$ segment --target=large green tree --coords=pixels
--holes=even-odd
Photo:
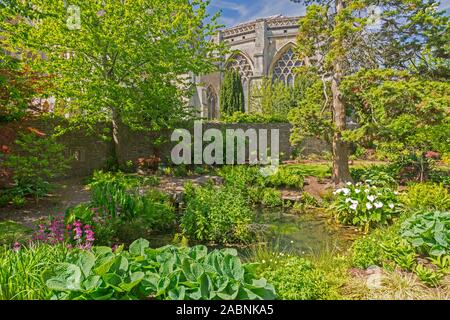
[[[448,23],[448,18],[438,11],[435,0],[304,0],[292,0],[296,2],[302,2],[308,5],[306,15],[300,21],[298,52],[301,58],[308,59],[315,72],[322,80],[325,94],[329,84],[331,98],[326,97],[323,109],[330,108],[332,116],[333,181],[338,184],[350,180],[348,161],[348,143],[343,139],[343,134],[346,130],[346,117],[351,106],[345,105],[340,87],[344,78],[362,69],[395,68],[424,68],[435,76],[437,72],[428,66],[445,64],[445,58],[448,54]],[[444,45],[443,51],[439,46]],[[428,63],[431,59],[435,63]],[[374,13],[374,5],[377,9]]]
[[[231,115],[235,112],[245,112],[245,101],[244,94],[241,77],[238,71],[233,70],[231,71],[226,71],[225,73],[223,82],[221,87],[220,102],[220,108],[224,115]]]
[[[49,75],[38,73],[30,67],[29,58],[27,55],[28,50],[21,46],[22,50],[19,52],[15,46],[18,36],[15,32],[17,29],[17,22],[20,17],[20,13],[14,5],[14,1],[5,0],[0,2],[0,123],[2,123],[19,120],[26,115],[28,110],[33,107],[32,100],[43,95],[50,86],[51,78]],[[42,111],[37,108],[33,108],[35,112]],[[21,51],[25,53],[21,55]]]
[[[259,85],[252,85],[250,101],[250,110],[253,112],[261,112],[266,115],[276,116],[282,118],[286,118],[289,110],[296,106],[300,93],[297,87],[287,86],[284,82],[278,81],[274,81],[270,78],[264,77]]]
[[[20,46],[32,49],[34,68],[43,73],[54,75],[52,95],[56,97],[56,110],[62,115],[68,115],[69,122],[75,125],[95,126],[100,121],[112,123],[112,134],[117,152],[121,145],[119,130],[122,123],[137,129],[156,129],[170,126],[186,114],[185,100],[188,96],[189,73],[199,74],[210,71],[214,66],[216,54],[222,48],[207,39],[217,30],[216,16],[208,18],[207,9],[209,1],[199,0],[182,1],[178,0],[74,0],[68,5],[65,1],[55,0],[16,1],[15,6],[23,19],[18,19],[13,32],[17,40],[14,44],[17,50],[21,50]]]
[[[352,106],[353,116],[359,125],[357,128],[344,132],[346,139],[360,144],[364,146],[375,147],[382,154],[393,160],[403,155],[414,154],[422,154],[428,151],[438,152],[442,155],[450,153],[450,82],[425,79],[409,72],[389,69],[381,70],[364,70],[345,78],[341,86],[345,103]]]

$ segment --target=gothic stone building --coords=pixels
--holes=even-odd
[[[298,32],[298,22],[300,17],[273,16],[242,24],[220,31],[212,41],[225,42],[230,49],[230,53],[225,57],[223,65],[219,66],[219,70],[238,70],[242,78],[244,91],[246,112],[249,112],[249,101],[253,86],[258,85],[264,77],[268,77],[285,82],[288,85],[292,85],[295,78],[294,68],[300,66],[301,62],[295,58],[293,51]],[[213,119],[220,117],[220,90],[223,79],[223,72],[219,72],[193,77],[197,89],[190,103],[199,113],[202,118]]]

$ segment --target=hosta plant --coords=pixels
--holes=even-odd
[[[54,299],[125,299],[204,300],[221,299],[227,300],[240,299],[275,299],[275,294],[273,286],[268,284],[265,279],[256,279],[254,275],[255,265],[243,265],[237,255],[237,250],[231,249],[216,250],[209,252],[205,246],[185,247],[166,246],[158,249],[149,248],[149,242],[143,239],[139,239],[132,243],[128,251],[118,248],[113,252],[111,248],[105,247],[93,247],[92,251],[72,251],[68,256],[65,262],[56,264],[53,268],[46,271],[43,276],[47,287],[55,292]]]
[[[337,220],[341,223],[363,227],[366,232],[372,227],[378,225],[387,225],[392,219],[392,218],[400,212],[401,208],[396,192],[387,187],[381,188],[371,185],[359,183],[356,184],[348,183],[345,187],[338,189],[334,192],[335,198],[332,207]]]
[[[450,254],[450,212],[428,211],[430,212],[425,212],[417,213],[402,223],[400,233],[401,237],[405,239],[409,242],[422,253],[433,256],[448,255]]]

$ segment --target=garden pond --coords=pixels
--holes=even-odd
[[[313,209],[300,213],[294,209],[284,208],[265,208],[261,207],[256,209],[256,220],[254,225],[258,232],[259,243],[265,243],[274,250],[287,253],[298,254],[308,254],[310,253],[319,254],[323,252],[342,252],[348,249],[352,242],[359,233],[356,228],[335,224],[328,215],[319,209]],[[151,247],[158,247],[173,243],[174,234],[170,233],[154,235],[149,239]],[[247,251],[248,247],[237,247],[239,252],[244,253]],[[210,249],[224,247],[218,246],[210,245]]]

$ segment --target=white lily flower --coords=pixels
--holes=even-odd
[[[336,189],[333,193],[334,195],[338,194],[342,192],[342,189]]]
[[[347,188],[343,188],[342,191],[344,195],[348,195],[350,192],[351,191]]]
[[[367,202],[366,204],[366,208],[369,210],[373,208],[373,205],[371,203]]]
[[[355,193],[358,194],[362,191],[359,189],[355,189]]]
[[[366,193],[369,193],[371,191],[368,189],[364,189],[365,194]]]
[[[346,203],[354,201],[350,198],[346,198],[345,200],[345,204]]]
[[[376,196],[370,195],[367,197],[370,202],[373,202],[376,198]]]
[[[345,183],[349,186],[351,186],[353,184],[350,182]]]
[[[389,205],[388,205],[390,209],[393,209],[394,208],[394,204],[393,203],[389,203]]]
[[[356,203],[352,203],[354,204],[350,205],[350,209],[355,210],[356,210],[358,204]]]
[[[376,208],[379,208],[383,207],[383,203],[381,202],[375,202],[374,204]]]

